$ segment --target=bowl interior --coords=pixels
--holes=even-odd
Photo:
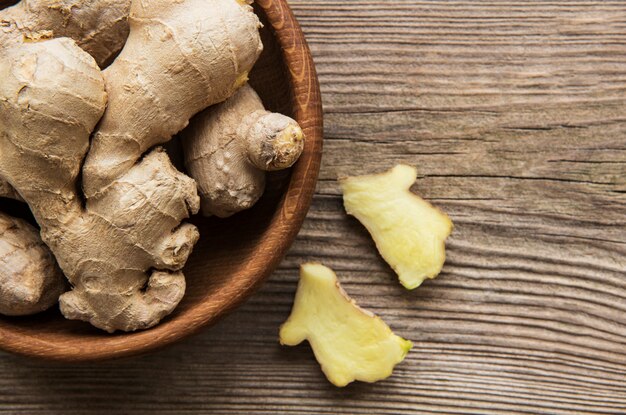
[[[275,268],[295,236],[308,207],[319,167],[321,136],[321,119],[314,123],[307,122],[296,97],[298,90],[288,67],[289,58],[284,51],[285,46],[277,35],[271,13],[286,13],[288,20],[294,17],[283,2],[270,2],[265,6],[254,6],[263,23],[262,35],[264,50],[249,79],[269,110],[277,111],[296,118],[302,125],[308,140],[302,159],[290,170],[269,174],[265,195],[253,208],[227,219],[192,217],[191,222],[198,226],[201,236],[184,270],[187,282],[186,294],[178,308],[159,325],[147,331],[109,335],[83,322],[65,320],[56,307],[39,315],[24,317],[0,317],[0,346],[14,352],[60,360],[89,360],[125,356],[157,348],[194,332],[236,306]],[[11,214],[33,220],[24,204],[0,198],[2,210]],[[316,78],[312,84],[315,99],[311,101],[313,112],[321,114]],[[289,29],[301,35],[295,19]],[[281,10],[269,10],[277,4],[281,5]],[[316,77],[313,70],[310,75]]]

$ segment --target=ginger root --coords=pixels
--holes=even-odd
[[[74,288],[60,297],[61,310],[66,317],[85,320],[107,331],[122,330],[129,331],[152,326],[173,309],[184,293],[184,278],[180,270],[199,235],[192,225],[179,226],[181,221],[198,208],[199,202],[193,181],[173,169],[163,152],[154,152],[96,199],[87,201],[85,208],[76,187],[81,163],[88,149],[90,133],[104,112],[106,97],[102,75],[93,58],[66,38],[29,42],[7,50],[9,59],[0,62],[0,163],[0,175],[8,180],[28,203],[41,228],[42,239],[54,253],[62,269]],[[50,85],[55,85],[55,95],[51,98],[49,91]]]
[[[0,178],[0,198],[4,198],[13,199],[21,201],[23,200],[21,198],[15,189],[6,181],[4,179]]]
[[[131,331],[151,327],[174,309],[184,294],[185,282],[181,271],[199,235],[195,226],[180,223],[200,208],[195,181],[175,170],[165,152],[157,148],[144,155],[153,145],[164,142],[185,126],[192,115],[209,105],[226,99],[241,85],[261,50],[258,19],[249,5],[233,0],[135,0],[131,7],[129,38],[118,58],[104,72],[100,72],[94,60],[67,38],[10,44],[0,51],[8,57],[0,62],[0,167],[0,175],[14,187],[29,205],[41,229],[42,239],[51,249],[73,288],[59,298],[61,310],[66,318],[83,320],[110,332],[117,330]],[[82,175],[86,198],[77,189],[82,160],[87,156]],[[89,138],[97,122],[99,127],[89,148]]]
[[[187,171],[197,182],[201,199],[201,211],[206,216],[228,217],[255,204],[263,193],[265,186],[265,172],[287,168],[294,164],[302,152],[304,144],[304,135],[296,121],[284,115],[266,111],[258,95],[249,85],[244,85],[231,98],[196,115],[181,135]]]
[[[404,165],[398,165],[388,171],[378,174],[345,178],[340,181],[343,191],[344,206],[348,214],[355,216],[367,229],[373,238],[381,255],[399,276],[400,282],[408,289],[415,289],[427,278],[434,278],[441,272],[445,259],[445,240],[452,231],[453,224],[446,215],[410,191],[411,187],[417,178],[417,169]]]
[[[374,382],[390,377],[396,364],[401,362],[412,347],[412,343],[394,334],[380,318],[356,305],[355,301],[350,298],[341,287],[334,272],[329,268],[317,263],[306,263],[301,266],[299,283],[292,311],[287,321],[280,327],[280,344],[292,346],[308,340],[321,367],[330,382],[337,386],[342,387],[355,380]]]
[[[105,67],[122,48],[129,33],[128,17],[130,10],[131,0],[92,0],[88,2],[81,0],[57,0],[53,1],[39,0],[23,0],[16,4],[0,11],[0,50],[20,43],[25,40],[42,40],[48,38],[68,37],[76,41],[79,46],[93,57],[100,67]],[[12,188],[8,182],[0,178],[0,197],[22,200],[18,193]]]
[[[15,5],[0,11],[0,48],[19,43],[25,39],[36,40],[55,37],[67,37],[75,40],[78,45],[92,56],[101,67],[105,65],[121,50],[128,35],[128,17],[131,0],[93,0],[89,1],[77,0],[23,0]]]
[[[53,256],[46,245],[42,242],[36,229],[25,221],[0,212],[0,314],[13,316],[34,314],[46,310],[57,302],[59,297],[64,291],[66,287],[66,281]]]
[[[236,0],[148,0],[132,2],[129,38],[122,51],[113,63],[103,72],[110,102],[92,141],[92,145],[83,170],[83,182],[86,198],[94,198],[131,168],[149,148],[168,141],[186,126],[192,116],[209,106],[226,100],[244,83],[262,48],[259,32],[260,22],[247,3]]]

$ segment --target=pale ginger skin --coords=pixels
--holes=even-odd
[[[178,225],[191,212],[197,211],[199,203],[194,182],[174,169],[163,152],[153,152],[97,198],[88,201],[84,208],[75,186],[82,160],[88,149],[90,134],[104,111],[106,100],[102,75],[93,59],[67,38],[24,44],[8,51],[9,59],[0,62],[0,162],[0,172],[19,192],[28,204],[41,227],[41,237],[55,255],[61,268],[73,286],[73,290],[60,296],[61,310],[66,317],[85,320],[107,331],[121,330],[130,331],[152,326],[175,307],[184,293],[184,277],[180,271],[198,237],[197,230],[191,225]],[[54,100],[50,100],[49,85],[54,85],[57,92]]]
[[[53,256],[46,245],[41,240],[38,231],[24,220],[0,213],[0,314],[15,316],[34,314],[45,310],[57,303],[59,296],[66,290],[66,281]]]
[[[7,45],[21,42],[25,38],[35,39],[55,37],[67,37],[75,40],[80,47],[94,57],[97,63],[102,67],[107,63],[121,50],[128,35],[128,17],[131,0],[23,0],[15,5],[0,11],[0,49]]]
[[[350,177],[341,180],[344,204],[347,213],[356,217],[369,231],[381,255],[398,275],[402,285],[408,289],[415,289],[427,278],[434,278],[441,272],[445,259],[445,241],[451,232],[453,225],[449,217],[410,191],[417,177],[417,169],[406,165],[398,165],[388,171],[378,174]]]
[[[104,235],[99,243],[88,243],[83,235],[74,235],[66,230],[62,236],[65,246],[71,237],[80,244],[80,259],[76,253],[64,267],[66,274],[78,276],[70,279],[75,289],[60,296],[60,308],[66,318],[84,320],[107,331],[121,330],[130,331],[151,327],[173,311],[183,297],[185,290],[185,279],[181,270],[199,237],[197,229],[191,224],[180,224],[191,213],[197,213],[199,206],[195,183],[175,169],[164,152],[160,150],[149,153],[143,160],[96,198],[87,201],[88,216],[81,227],[89,230],[89,234]]]
[[[151,327],[174,309],[184,294],[185,284],[182,269],[198,237],[196,227],[180,222],[200,208],[194,181],[175,170],[164,152],[157,148],[138,160],[153,144],[167,141],[171,135],[186,125],[190,116],[215,101],[226,99],[242,82],[260,52],[259,22],[250,7],[234,0],[182,1],[145,0],[133,2],[129,38],[118,60],[103,73],[98,70],[95,61],[68,39],[46,40],[7,48],[8,59],[0,64],[0,142],[0,172],[27,202],[41,227],[41,236],[56,256],[60,266],[74,287],[60,297],[61,312],[68,318],[84,320],[107,331],[129,331]],[[100,185],[83,201],[76,188],[80,167],[89,147],[89,136],[104,112],[106,99],[105,84],[109,96],[108,107],[89,152],[83,174],[86,189],[95,189],[89,183]],[[55,95],[49,93],[49,85],[54,85]]]
[[[288,168],[295,163],[302,152],[304,144],[304,134],[296,121],[284,115],[267,111],[253,88],[246,84],[235,93],[231,98],[196,115],[181,135],[187,171],[197,182],[201,200],[201,211],[206,216],[228,217],[255,204],[263,193],[265,186],[266,172]]]
[[[10,199],[14,199],[19,201],[23,201],[19,195],[15,189],[5,180],[1,178],[0,179],[0,198],[2,197]]]
[[[402,361],[412,347],[412,343],[394,334],[391,330],[380,318],[369,312],[360,308],[345,292],[341,287],[334,272],[329,268],[317,263],[306,263],[301,266],[300,278],[292,311],[288,319],[280,328],[280,342],[284,345],[294,346],[306,340],[310,343],[316,358],[329,381],[335,385],[342,387],[355,380],[374,382],[384,379],[391,375],[395,366]]]
[[[192,116],[209,106],[226,100],[244,83],[262,48],[259,32],[260,22],[250,6],[239,0],[153,0],[133,2],[129,21],[131,29],[127,43],[115,61],[103,72],[109,97],[108,107],[94,135],[91,148],[83,170],[83,182],[86,198],[93,198],[131,168],[149,148],[168,141],[186,126]]]
[[[48,38],[68,37],[76,41],[79,46],[93,57],[100,67],[104,67],[123,47],[129,33],[128,17],[130,10],[131,0],[93,0],[89,1],[79,0],[23,0],[12,6],[0,10],[0,49],[15,46],[25,40],[42,40]],[[22,200],[18,193],[10,185],[6,180],[0,178],[0,197]]]
[[[34,40],[48,38],[68,37],[76,41],[80,47],[94,57],[100,67],[104,67],[123,47],[129,32],[128,16],[130,11],[131,0],[23,0],[13,6],[0,10],[0,50],[20,43],[25,39]],[[0,197],[22,200],[18,193],[4,180],[0,177]]]

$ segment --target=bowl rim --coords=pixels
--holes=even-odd
[[[23,356],[62,362],[91,362],[135,356],[159,349],[197,333],[203,328],[213,324],[244,302],[277,267],[297,236],[311,203],[319,172],[322,153],[323,125],[321,95],[317,76],[311,54],[301,29],[286,0],[255,0],[256,4],[263,10],[281,50],[282,57],[289,70],[288,82],[292,95],[293,116],[303,129],[307,138],[302,156],[292,168],[289,183],[277,206],[267,230],[253,252],[263,251],[266,267],[248,278],[244,287],[237,291],[222,304],[218,312],[210,311],[211,304],[202,303],[194,308],[193,312],[175,317],[168,321],[167,331],[159,329],[163,324],[147,330],[104,337],[98,345],[81,346],[79,337],[73,342],[51,343],[38,337],[16,330],[0,327],[0,349]]]

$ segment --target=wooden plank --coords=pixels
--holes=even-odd
[[[99,365],[58,366],[0,354],[0,414],[198,413],[235,414],[317,413],[374,414],[626,414],[626,1],[362,1],[293,0],[292,5],[306,33],[317,64],[326,111],[325,154],[316,199],[298,239],[280,269],[247,304],[216,327],[174,347],[142,358]],[[414,341],[416,346],[390,379],[374,385],[355,384],[341,390],[328,385],[307,347],[283,348],[277,344],[278,325],[287,317],[295,289],[298,263],[316,259],[334,268],[347,291],[363,306],[381,315],[400,334]],[[398,161],[418,166],[420,177],[415,190],[449,213],[457,226],[448,243],[448,261],[441,276],[413,292],[406,292],[377,254],[364,228],[343,212],[336,176],[384,170]]]

